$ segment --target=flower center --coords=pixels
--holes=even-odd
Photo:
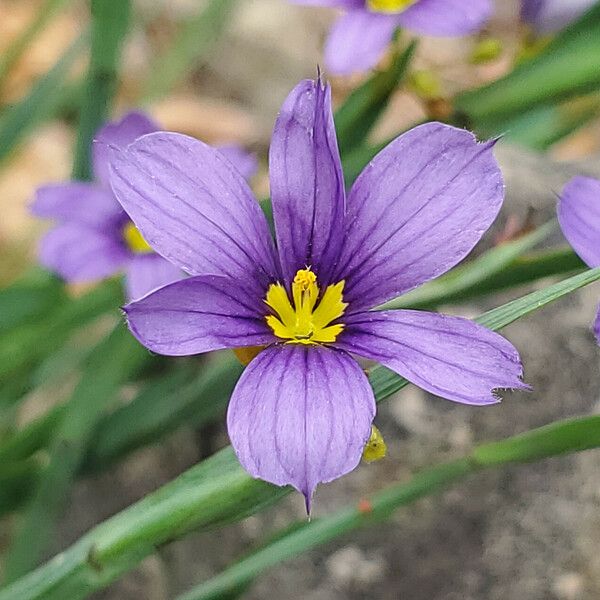
[[[308,268],[298,270],[292,284],[292,303],[284,287],[281,283],[272,284],[267,291],[265,301],[274,313],[266,316],[267,322],[276,336],[290,343],[309,344],[334,342],[343,329],[343,324],[330,324],[343,315],[348,303],[343,303],[343,295],[344,281],[328,286],[319,301],[319,289],[315,274]]]
[[[374,12],[387,13],[398,13],[402,12],[417,2],[419,0],[366,0],[367,8]]]
[[[135,254],[144,254],[153,252],[152,248],[144,238],[141,233],[132,222],[128,222],[123,229],[123,238],[128,248]]]

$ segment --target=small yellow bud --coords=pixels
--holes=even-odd
[[[480,40],[475,46],[470,57],[470,62],[473,64],[484,64],[492,61],[496,59],[501,55],[503,48],[502,43],[499,39],[491,37],[487,37]]]
[[[365,462],[369,463],[383,459],[386,455],[387,449],[384,439],[378,428],[372,425],[370,438],[364,448],[362,457]]]
[[[411,73],[409,80],[409,86],[421,99],[428,100],[437,99],[442,97],[442,86],[437,74],[432,71],[426,70],[418,70]]]

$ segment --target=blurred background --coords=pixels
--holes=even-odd
[[[293,560],[261,576],[244,597],[249,599],[278,598],[313,600],[371,599],[486,600],[594,600],[600,597],[600,454],[592,453],[481,474],[447,492],[399,511],[391,522],[365,529]],[[300,79],[314,76],[334,11],[290,5],[284,0],[245,0],[232,4],[225,17],[218,15],[194,34],[193,23],[206,4],[199,0],[134,0],[133,28],[126,41],[113,117],[141,105],[166,129],[183,132],[211,143],[236,142],[257,153],[262,165],[252,184],[259,197],[268,195],[266,156],[273,121],[283,98]],[[600,406],[599,352],[589,329],[600,291],[592,286],[506,329],[506,334],[522,353],[527,379],[536,392],[509,394],[501,405],[480,409],[455,406],[411,386],[380,407],[377,422],[389,445],[387,458],[317,490],[316,515],[329,513],[440,459],[462,454],[477,442],[503,437],[564,417],[597,412]],[[47,97],[49,109],[13,132],[19,139],[0,167],[0,287],[9,285],[35,263],[37,241],[48,224],[33,218],[27,210],[37,186],[68,179],[71,173],[76,130],[76,94],[86,67],[85,55],[74,55],[64,83]],[[370,137],[375,144],[444,108],[443,99],[498,78],[512,68],[526,38],[516,1],[498,0],[496,15],[481,35],[456,40],[422,38],[412,66],[413,75],[395,93]],[[147,445],[105,471],[80,479],[70,493],[67,509],[47,556],[63,549],[94,525],[150,492],[228,443],[222,417],[200,427],[181,427],[160,442]],[[276,506],[216,533],[196,534],[168,546],[94,598],[109,600],[165,600],[219,571],[271,532],[304,515],[301,499],[294,495]],[[531,222],[541,223],[554,215],[556,195],[570,176],[582,172],[600,175],[600,118],[594,117],[543,151],[508,139],[499,145],[497,154],[506,176],[507,203],[496,227],[496,239]],[[42,13],[45,21],[13,65],[0,69],[0,121],[60,59],[88,25],[89,11],[85,1],[0,0],[0,58]],[[69,395],[78,378],[73,373],[29,392],[13,416],[21,428]],[[191,59],[170,64],[156,61],[184,31],[196,46]],[[470,317],[517,296],[513,290],[498,297],[453,306],[447,311]],[[473,63],[473,54],[483,38],[499,40],[501,49],[490,61]],[[335,101],[339,104],[365,77],[332,79]],[[6,546],[15,523],[11,514],[0,519],[0,551]],[[438,86],[434,105],[423,91],[423,72]],[[81,335],[99,338],[108,327],[101,321]],[[74,285],[68,293],[77,296],[87,290]],[[135,392],[124,389],[123,402]]]

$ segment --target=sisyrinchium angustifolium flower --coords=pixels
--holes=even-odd
[[[600,267],[600,180],[589,177],[579,176],[572,179],[565,187],[558,203],[558,218],[563,234],[581,259],[591,268]],[[600,308],[594,324],[594,332],[597,341],[600,345]]]
[[[541,35],[557,32],[578,18],[587,10],[593,6],[598,0],[521,0],[521,19],[532,28],[535,33]]]
[[[492,154],[493,142],[478,144],[471,133],[438,123],[423,124],[395,140],[369,163],[346,197],[332,114],[330,87],[309,80],[299,83],[286,100],[275,124],[270,151],[270,182],[276,237],[273,241],[265,216],[243,178],[214,149],[181,134],[157,133],[143,137],[124,150],[115,150],[110,164],[113,191],[144,236],[157,251],[193,276],[159,290],[124,308],[132,332],[147,348],[166,355],[187,355],[225,348],[263,348],[247,367],[232,394],[227,417],[229,435],[240,462],[251,475],[279,485],[291,484],[305,495],[308,506],[317,483],[330,481],[356,468],[370,433],[376,405],[368,380],[353,355],[377,361],[434,394],[465,404],[485,405],[497,402],[496,388],[526,388],[521,381],[522,369],[517,350],[504,338],[466,319],[412,310],[370,310],[375,307],[447,271],[465,257],[489,227],[501,207],[504,192],[501,174]]]
[[[184,277],[184,273],[152,250],[115,198],[110,188],[108,168],[108,146],[124,147],[142,135],[158,131],[159,127],[144,113],[130,112],[117,122],[107,124],[96,133],[93,149],[93,168],[95,179],[93,183],[73,182],[46,185],[38,189],[31,210],[36,216],[55,219],[59,223],[40,241],[39,262],[71,283],[99,280],[125,270],[127,295],[129,299],[139,298],[152,290]],[[256,159],[237,146],[231,145],[218,148],[246,177],[251,177],[256,169]]]
[[[293,0],[289,0],[295,4],[335,7],[343,9],[347,12],[337,20],[330,31],[325,48],[325,66],[331,74],[346,75],[371,69],[381,59],[397,28],[402,27],[419,34],[434,36],[460,36],[469,34],[479,30],[489,18],[493,9],[492,0]]]

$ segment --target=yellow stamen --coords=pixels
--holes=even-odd
[[[276,336],[291,343],[309,344],[334,342],[343,329],[343,324],[330,324],[342,316],[347,306],[343,301],[344,281],[328,286],[319,302],[319,288],[317,284],[316,275],[309,269],[302,269],[297,272],[292,284],[292,293],[293,305],[283,285],[279,283],[272,284],[268,289],[265,301],[275,314],[266,315],[266,320]]]
[[[362,457],[365,462],[369,463],[383,459],[386,456],[387,448],[386,444],[382,435],[378,428],[372,425],[370,438],[365,446]]]
[[[123,237],[128,247],[133,253],[140,254],[150,253],[153,252],[152,248],[144,238],[141,233],[132,222],[128,222],[123,229]]]
[[[383,13],[398,13],[402,12],[417,2],[419,0],[367,0],[367,6],[371,11]]]

